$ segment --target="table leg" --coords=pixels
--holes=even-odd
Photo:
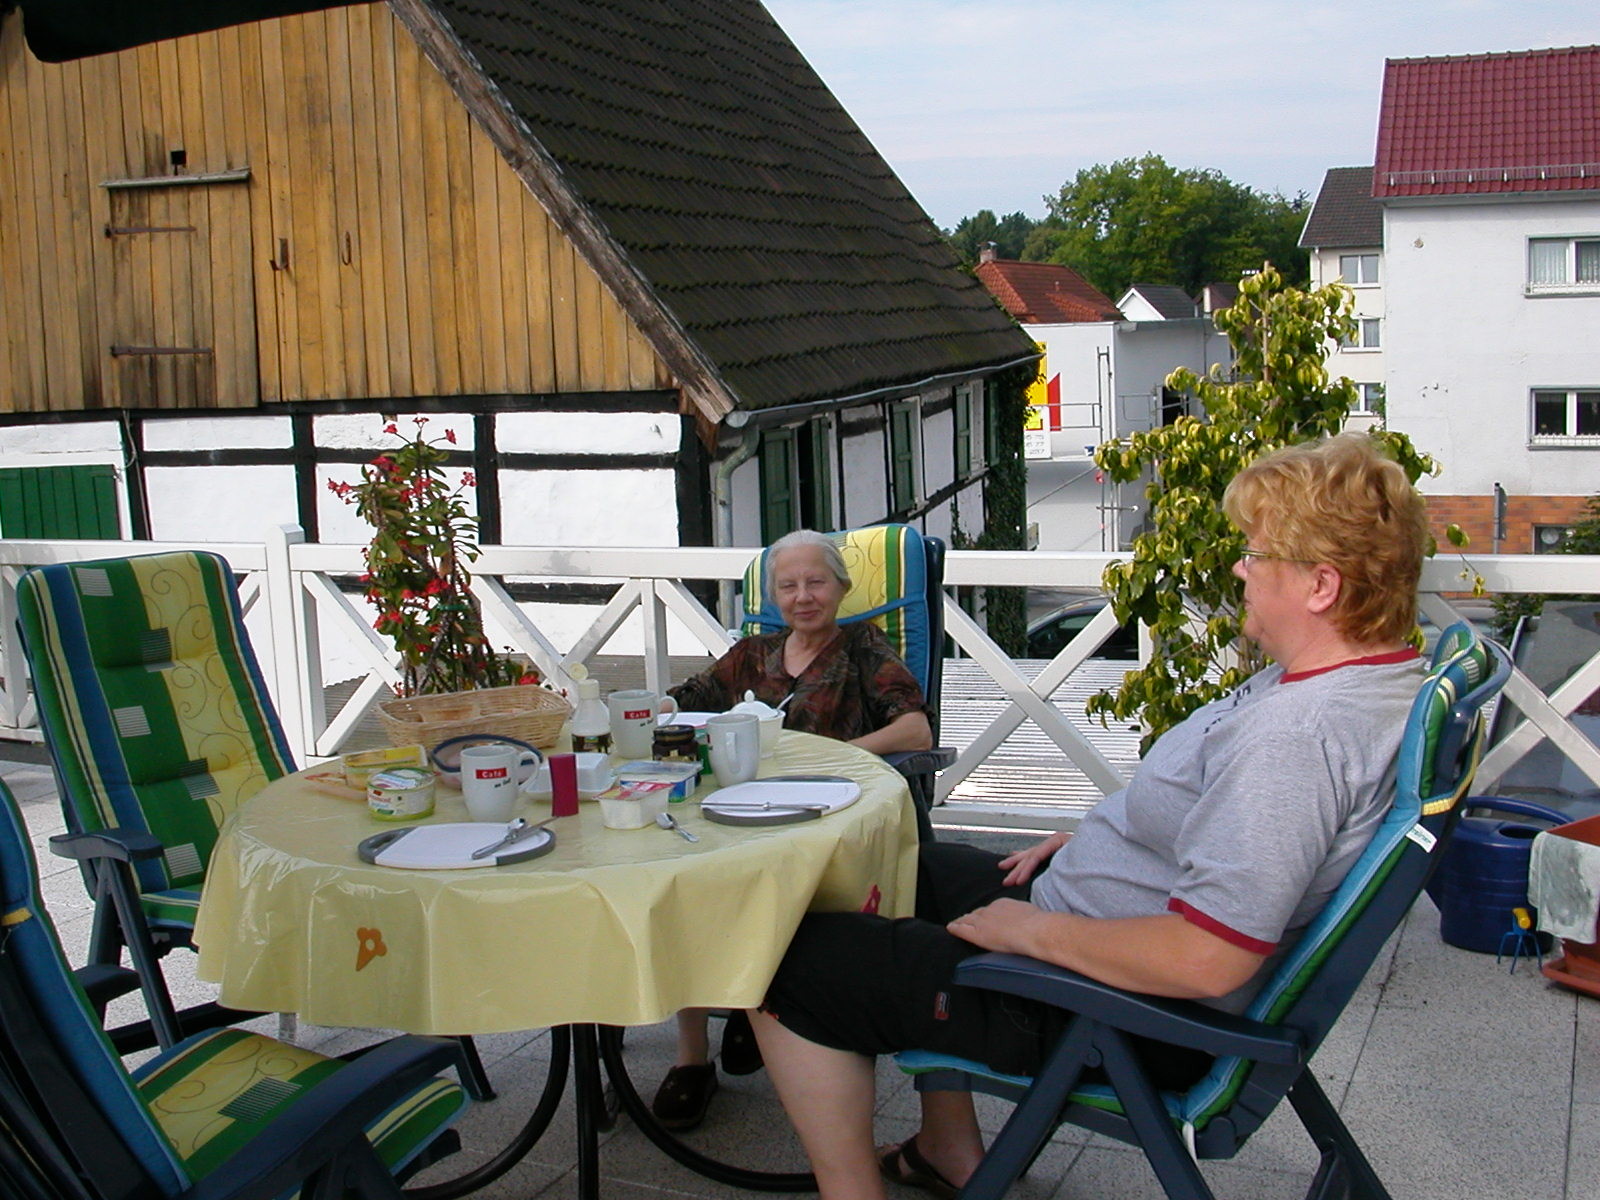
[[[508,1145],[482,1166],[459,1177],[438,1184],[404,1189],[407,1200],[452,1200],[472,1193],[501,1177],[526,1155],[547,1129],[557,1109],[566,1086],[572,1043],[571,1033],[567,1027],[551,1028],[550,1066],[545,1085],[528,1121]]]
[[[605,1117],[604,1093],[600,1074],[596,1027],[589,1024],[571,1026],[574,1073],[574,1099],[576,1111],[578,1167],[578,1200],[599,1200],[598,1136]]]
[[[812,1173],[778,1173],[757,1171],[720,1162],[705,1155],[685,1144],[660,1124],[632,1084],[622,1057],[622,1029],[602,1025],[599,1034],[599,1050],[609,1078],[625,1111],[644,1135],[671,1158],[699,1174],[714,1181],[750,1190],[788,1193],[815,1192],[818,1186]]]

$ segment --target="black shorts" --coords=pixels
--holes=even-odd
[[[916,916],[897,920],[861,913],[810,914],[803,919],[770,987],[763,1008],[801,1037],[834,1048],[875,1056],[916,1048],[975,1060],[1005,1074],[1034,1075],[1072,1014],[1038,1002],[951,983],[958,963],[982,950],[946,931],[946,922],[1002,897],[1028,900],[1029,886],[1004,888],[998,856],[960,843],[932,843],[921,848]],[[1184,1087],[1204,1073],[1211,1060],[1170,1046],[1152,1044],[1142,1053],[1163,1086]]]

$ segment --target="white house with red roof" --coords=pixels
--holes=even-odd
[[[1155,311],[1148,296],[1135,296],[1140,316],[1122,310],[1069,266],[1001,259],[986,249],[973,273],[1043,351],[1039,380],[1030,401],[1038,407],[1039,427],[1028,441],[1028,512],[1040,549],[1086,551],[1122,549],[1138,530],[1144,514],[1143,484],[1117,485],[1102,477],[1091,458],[1093,447],[1110,438],[1164,424],[1185,410],[1184,398],[1164,388],[1167,375],[1181,365],[1203,372],[1213,363],[1229,361],[1228,343],[1199,305],[1178,288],[1142,289],[1165,301],[1177,296],[1166,311]]]
[[[1443,474],[1425,483],[1436,525],[1457,521],[1481,550],[1523,553],[1551,548],[1600,486],[1600,46],[1387,61],[1371,193],[1383,209],[1383,338],[1389,423],[1443,462]]]

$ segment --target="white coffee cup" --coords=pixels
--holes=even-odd
[[[754,779],[758,770],[760,754],[760,721],[756,716],[746,713],[725,713],[709,718],[705,723],[708,739],[711,765],[719,787],[727,787]]]
[[[650,758],[657,719],[662,712],[676,712],[678,705],[671,696],[661,697],[648,689],[612,691],[607,698],[613,754],[625,760],[641,760]]]
[[[462,792],[469,815],[477,822],[507,822],[513,817],[522,798],[520,782],[537,767],[540,757],[536,751],[523,750],[505,743],[492,742],[467,747],[460,754],[460,775]]]

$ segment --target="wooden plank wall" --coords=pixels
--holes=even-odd
[[[240,407],[267,401],[640,390],[673,386],[668,371],[613,297],[520,182],[384,5],[372,3],[247,25],[63,65],[41,64],[27,52],[15,13],[0,26],[0,412],[61,411],[106,407]],[[186,155],[185,176],[249,169],[247,182],[108,190],[107,180],[173,175],[172,151]],[[210,349],[209,355],[110,356],[111,345]],[[106,234],[107,227],[192,227],[193,233]]]

